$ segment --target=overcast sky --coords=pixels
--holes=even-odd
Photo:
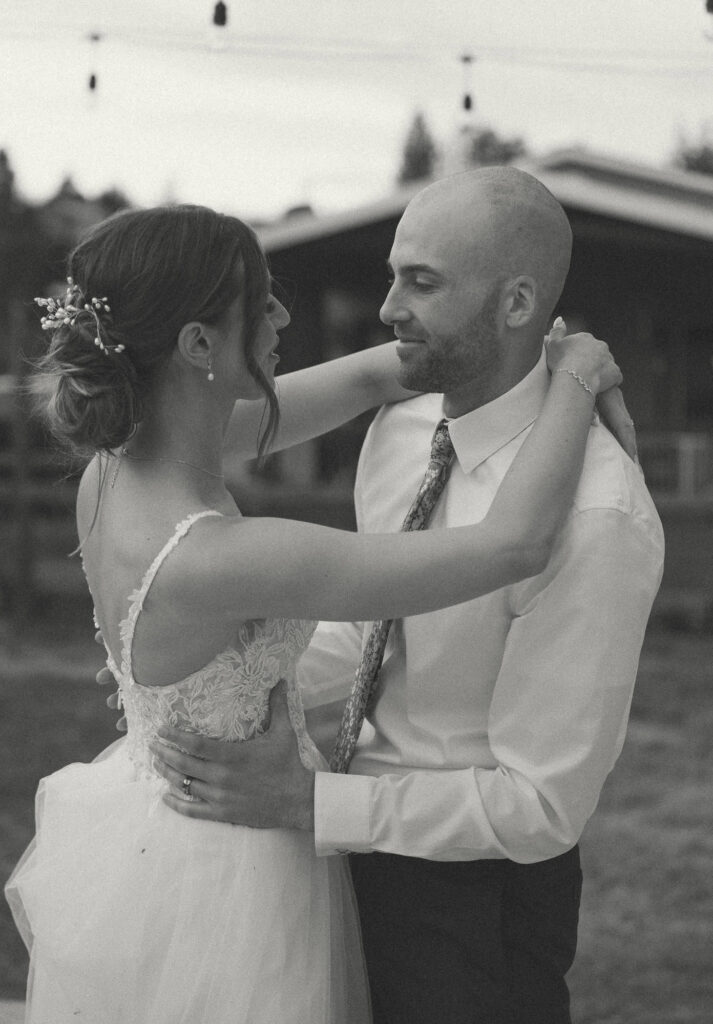
[[[223,50],[209,44],[214,0],[4,0],[0,12],[0,146],[8,149],[22,194],[35,201],[50,197],[66,174],[89,196],[111,186],[121,187],[135,203],[150,204],[169,198],[203,203],[246,216],[272,217],[303,201],[325,211],[381,197],[393,184],[405,135],[415,110],[421,109],[439,143],[446,144],[455,131],[464,80],[460,57],[465,50],[476,56],[472,78],[477,120],[507,135],[521,135],[533,153],[575,144],[603,153],[655,164],[667,163],[681,131],[696,141],[704,130],[713,131],[713,19],[702,0],[390,0],[227,0],[229,24],[222,32]],[[97,74],[97,91],[89,93],[88,77]]]

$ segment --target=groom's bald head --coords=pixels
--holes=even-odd
[[[397,227],[390,258],[394,280],[380,312],[382,321],[392,325],[400,342],[401,382],[411,389],[442,392],[449,397],[449,408],[463,411],[504,392],[531,370],[541,353],[543,337],[565,281],[571,255],[572,233],[562,207],[546,188],[532,176],[514,168],[493,166],[439,180],[417,194],[407,207]]]
[[[516,168],[499,166],[472,170],[434,182],[414,197],[404,215],[404,221],[419,219],[426,230],[436,231],[474,273],[495,281],[526,275],[533,278],[538,290],[538,323],[547,322],[561,294],[570,264],[572,245],[572,232],[564,209],[547,188],[533,176]]]

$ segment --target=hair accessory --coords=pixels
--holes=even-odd
[[[47,314],[41,318],[41,326],[43,330],[54,330],[62,326],[74,325],[78,317],[87,311],[93,317],[96,327],[94,343],[106,355],[125,352],[125,344],[107,345],[102,339],[102,332],[107,330],[100,317],[112,314],[107,296],[101,298],[93,297],[87,302],[72,278],[68,276],[67,281],[68,286],[64,298],[48,298],[36,297],[34,300],[36,304],[47,309]]]

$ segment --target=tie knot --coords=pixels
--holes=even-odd
[[[431,445],[430,461],[445,467],[449,466],[454,455],[454,448],[450,437],[447,420],[444,419],[439,422],[434,433]]]

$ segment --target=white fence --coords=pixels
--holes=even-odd
[[[644,433],[638,437],[639,456],[649,488],[654,496],[664,496],[686,500],[713,498],[713,435],[706,433],[671,432],[667,433]]]

